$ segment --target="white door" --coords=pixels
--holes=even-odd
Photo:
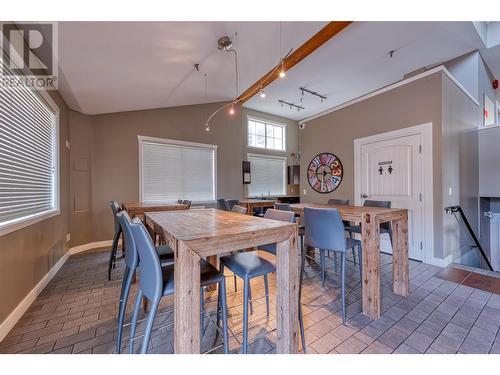
[[[363,204],[365,199],[374,200],[389,200],[393,208],[407,208],[409,215],[409,257],[416,260],[422,260],[422,241],[424,241],[424,226],[423,219],[424,209],[422,195],[422,180],[423,176],[422,167],[422,134],[413,134],[377,141],[361,141],[360,150],[361,169],[359,187],[360,194],[358,203]],[[392,253],[388,235],[381,235],[381,251]]]

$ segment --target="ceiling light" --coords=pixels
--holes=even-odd
[[[208,122],[204,125],[206,125],[205,130],[206,132],[210,132],[210,128]]]
[[[232,103],[231,106],[231,107],[229,111],[229,114],[232,115],[235,113],[234,108]]]
[[[266,94],[262,88],[260,90],[260,96],[261,98],[265,98],[266,96]]]

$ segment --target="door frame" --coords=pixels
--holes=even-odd
[[[434,257],[434,216],[433,163],[433,155],[432,122],[423,124],[360,138],[354,140],[354,183],[355,205],[361,205],[361,149],[362,145],[376,142],[389,140],[414,135],[421,135],[422,139],[422,179],[425,175],[425,180],[422,180],[422,190],[424,207],[423,212],[424,217],[423,224],[423,239],[422,262],[434,265],[442,265],[442,260]]]

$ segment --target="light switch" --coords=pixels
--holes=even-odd
[[[307,189],[304,189],[303,192],[304,195],[307,195]]]

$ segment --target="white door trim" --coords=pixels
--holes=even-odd
[[[422,262],[429,264],[438,265],[442,265],[442,259],[434,258],[434,230],[433,221],[434,213],[433,178],[433,156],[432,123],[423,124],[356,139],[354,141],[354,181],[355,205],[361,204],[361,146],[364,144],[381,141],[418,134],[422,136],[422,153],[423,157],[422,166],[422,176],[425,176],[425,181],[422,181],[424,206],[423,210],[424,218],[424,240],[422,256]]]

